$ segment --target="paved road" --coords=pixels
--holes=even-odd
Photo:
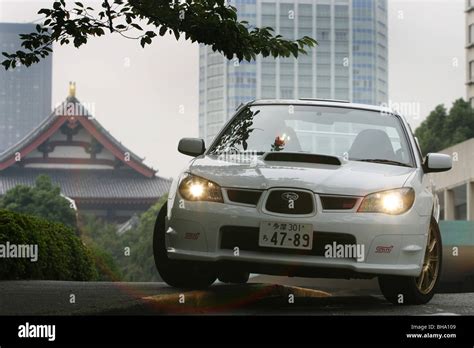
[[[180,293],[162,283],[120,283],[37,281],[0,281],[0,315],[66,315],[87,314],[148,315],[182,313],[188,314],[271,314],[340,315],[474,315],[474,293],[450,294],[438,294],[429,305],[400,307],[387,303],[379,293],[376,281],[342,280],[322,280],[260,276],[252,279],[250,285],[235,285],[217,284],[207,291]],[[294,294],[294,303],[290,303],[290,294]],[[75,303],[71,303],[71,299],[75,299]]]

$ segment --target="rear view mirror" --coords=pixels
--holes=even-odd
[[[205,144],[203,139],[197,138],[184,138],[180,140],[178,147],[178,151],[183,154],[195,157],[200,155],[204,153],[205,151]]]
[[[425,173],[432,173],[449,171],[452,167],[452,160],[451,156],[443,154],[435,153],[429,153],[426,157],[424,164],[424,169]]]

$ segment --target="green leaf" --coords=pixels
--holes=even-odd
[[[173,32],[177,41],[178,39],[179,41],[180,35],[179,31],[175,29],[174,31],[173,29]]]
[[[131,27],[132,26],[137,29],[142,31],[143,30],[142,27],[139,26],[139,25],[135,23],[131,23]]]
[[[7,70],[10,68],[11,61],[10,60],[6,60],[1,63],[4,67],[6,71]]]

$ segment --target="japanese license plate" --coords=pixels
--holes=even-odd
[[[311,250],[313,245],[313,228],[312,224],[287,223],[277,222],[262,222],[260,226],[259,239],[259,246],[264,247],[281,248],[292,249]]]

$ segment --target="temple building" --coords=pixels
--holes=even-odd
[[[42,174],[48,175],[54,184],[59,185],[63,195],[73,200],[79,212],[92,214],[116,222],[121,223],[146,210],[168,191],[171,183],[169,179],[157,176],[157,171],[146,165],[143,160],[122,144],[103,128],[100,124],[84,107],[75,96],[75,84],[71,84],[68,98],[34,129],[16,144],[0,154],[0,196],[17,185],[33,186],[38,176]]]

